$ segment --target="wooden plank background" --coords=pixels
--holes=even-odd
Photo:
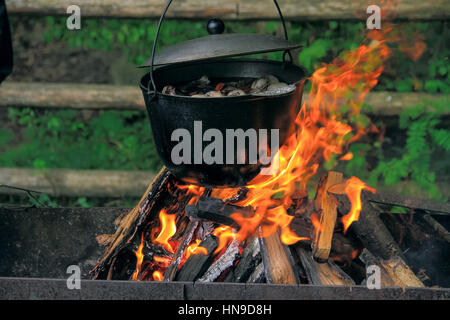
[[[138,18],[155,18],[159,17],[168,0],[79,0],[75,1],[69,0],[6,0],[7,8],[10,13],[46,15],[66,15],[66,10],[69,5],[76,4],[81,8],[82,16]],[[272,0],[174,0],[168,12],[167,17],[172,18],[189,19],[193,18],[200,19],[215,17],[226,19],[238,20],[259,19],[257,20],[278,19],[278,15]],[[367,19],[366,8],[371,4],[377,3],[377,1],[359,0],[324,0],[320,1],[306,0],[279,0],[280,6],[286,19],[294,21],[334,20],[339,19]],[[448,19],[450,15],[450,8],[448,0],[393,0],[392,10],[396,18],[401,19],[427,20],[440,19]]]
[[[145,105],[141,91],[137,86],[120,86],[104,84],[48,83],[36,83],[13,82],[6,81],[0,88],[0,108],[15,107],[19,108],[24,107],[30,107],[56,109],[84,109],[99,110],[103,109],[122,110],[136,110],[145,111]],[[400,114],[403,109],[415,106],[423,101],[450,100],[450,94],[405,93],[391,92],[370,92],[366,98],[365,103],[372,107],[373,111],[365,111],[366,113],[381,116],[390,116]],[[304,99],[308,100],[308,95],[304,94]],[[450,109],[445,113],[450,115]]]

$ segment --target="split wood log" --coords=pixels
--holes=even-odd
[[[237,282],[241,283],[247,281],[255,269],[262,261],[260,251],[258,238],[255,237],[249,240],[247,245],[243,251],[242,256],[237,265],[228,275],[224,282]]]
[[[263,264],[264,264],[265,276],[268,283],[281,284],[298,284],[299,282],[298,275],[296,271],[295,264],[289,248],[280,241],[280,231],[279,229],[271,235],[263,238],[260,236],[259,241]]]
[[[240,254],[239,250],[240,242],[234,239],[228,246],[224,253],[211,265],[202,277],[201,277],[196,281],[201,282],[211,282],[217,279],[224,271],[233,266],[234,262],[238,259]]]
[[[268,19],[279,19],[272,1],[242,0],[230,0],[225,3],[218,0],[180,0],[174,4],[167,13],[167,18],[188,19],[205,19],[213,16],[224,19],[242,20],[255,19],[263,20]],[[361,0],[355,1],[348,1],[326,0],[313,2],[305,0],[283,0],[280,5],[286,20],[299,21],[333,20],[340,19],[367,19],[366,9],[368,5],[366,1]],[[167,1],[163,0],[149,0],[145,1],[131,0],[98,0],[94,2],[90,0],[79,0],[75,3],[80,6],[83,16],[88,17],[145,18],[159,18]],[[450,16],[446,0],[421,1],[417,0],[405,0],[391,5],[391,11],[394,11],[393,17],[400,19],[417,19],[421,20],[446,19]],[[6,0],[8,11],[12,14],[57,15],[66,15],[67,7],[74,3],[68,0]]]
[[[0,86],[0,108],[14,107],[19,108],[52,108],[59,109],[63,108],[101,110],[105,109],[122,110],[136,110],[146,112],[145,103],[143,99],[141,91],[135,86],[122,86],[106,84],[49,83],[23,83],[7,81]],[[414,106],[423,101],[434,101],[449,100],[450,94],[403,93],[389,92],[370,92],[365,99],[365,103],[373,108],[370,110],[363,109],[362,112],[372,115],[379,116],[390,116],[399,115],[403,110]],[[305,92],[303,99],[306,103],[310,97]],[[450,114],[450,110],[443,112],[447,115]],[[428,106],[427,110],[433,110],[432,106]]]
[[[353,222],[349,229],[356,234],[366,248],[376,255],[384,259],[388,259],[395,256],[404,257],[401,250],[384,224],[378,216],[378,212],[376,212],[366,197],[366,193],[362,192],[361,195],[361,202],[362,206],[358,220]],[[351,206],[350,202],[344,190],[345,185],[336,185],[326,191],[331,195],[337,199],[339,203],[338,208],[339,212],[344,215],[350,212]]]
[[[314,260],[310,252],[308,252],[300,246],[295,246],[296,250],[307,276],[309,283],[315,285],[340,285],[351,286],[356,284],[351,277],[350,277],[342,270],[332,261],[328,261],[325,263],[319,263]]]
[[[171,281],[174,279],[180,263],[185,251],[192,239],[195,231],[198,225],[198,221],[190,221],[178,246],[174,253],[173,257],[169,266],[166,270],[163,277],[163,281]]]
[[[316,229],[313,247],[313,257],[319,262],[323,262],[327,261],[330,254],[334,230],[337,217],[337,205],[335,199],[326,192],[331,186],[343,183],[343,174],[339,172],[330,171],[324,181],[320,184],[322,189],[323,190],[318,190],[316,200],[316,210],[320,210],[320,228]]]
[[[211,264],[214,257],[214,252],[218,246],[219,241],[217,237],[213,235],[209,235],[198,246],[207,249],[207,254],[200,252],[197,254],[191,255],[182,266],[175,278],[176,281],[195,281],[204,274]]]
[[[408,266],[403,259],[399,257],[395,257],[385,260],[375,257],[368,249],[364,249],[360,255],[360,259],[366,264],[366,268],[375,265],[379,267],[380,273],[381,287],[390,287],[394,286],[403,287],[424,287],[424,285]]]
[[[93,272],[93,278],[95,279],[108,268],[109,271],[109,266],[114,258],[120,250],[125,247],[130,239],[131,241],[135,234],[138,224],[142,220],[141,216],[146,212],[150,212],[160,196],[166,189],[167,182],[171,174],[164,166],[157,176],[149,186],[139,202],[121,221],[114,235],[112,240]]]
[[[155,174],[151,172],[139,171],[88,170],[50,169],[41,170],[18,168],[0,168],[0,187],[2,184],[48,194],[52,196],[83,197],[87,196],[92,197],[109,197],[113,198],[128,197],[141,197],[151,181],[155,178]],[[23,194],[23,191],[9,188],[0,188],[1,194],[18,195]]]

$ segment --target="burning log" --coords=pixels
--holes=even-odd
[[[110,243],[95,269],[93,278],[96,279],[100,273],[105,272],[105,270],[110,270],[113,264],[112,261],[123,248],[127,246],[127,242],[133,239],[138,227],[145,217],[151,210],[157,202],[157,200],[164,191],[168,181],[170,173],[164,166],[160,172],[147,189],[137,206],[130,211],[121,221],[114,235],[110,240]]]
[[[384,277],[392,280],[385,280],[385,284],[389,283],[401,286],[424,286],[422,282],[418,279],[405,262],[403,254],[400,248],[391,235],[384,223],[382,222],[377,213],[369,202],[365,193],[361,193],[361,212],[358,220],[353,222],[350,228],[357,236],[365,246],[365,252],[370,252],[370,254],[366,254],[359,257],[368,265],[375,264],[381,267],[386,273]],[[350,204],[348,198],[343,190],[343,185],[337,185],[327,191],[339,200],[339,211],[346,213],[350,211]]]
[[[214,251],[218,246],[219,243],[218,238],[213,235],[210,235],[198,245],[206,250],[207,254],[200,252],[196,254],[190,256],[183,265],[176,276],[174,280],[181,281],[194,281],[203,275],[210,265],[213,259],[214,255]]]
[[[201,197],[198,201],[197,205],[190,205],[186,207],[186,213],[192,218],[197,219],[201,219],[215,222],[232,227],[238,230],[239,226],[230,216],[235,213],[240,213],[243,217],[248,218],[253,216],[255,211],[250,207],[242,207],[234,205],[227,204],[222,200],[210,197]]]
[[[316,260],[320,262],[324,262],[328,260],[330,253],[332,241],[337,215],[337,205],[335,199],[326,192],[332,186],[343,182],[343,173],[330,171],[324,181],[320,183],[315,202],[316,210],[320,210],[320,227],[316,228],[316,232],[314,240],[313,251],[313,255]]]
[[[377,256],[387,259],[396,256],[403,257],[401,250],[384,224],[379,218],[377,213],[373,208],[366,198],[365,193],[361,193],[361,200],[362,206],[358,221],[353,222],[349,229],[355,233],[367,249]],[[345,185],[336,185],[328,190],[328,193],[337,199],[339,203],[338,209],[341,214],[346,214],[350,212],[351,206],[350,202],[344,190]]]
[[[263,238],[259,238],[260,249],[264,266],[265,276],[268,283],[283,284],[298,284],[299,280],[295,269],[295,265],[289,248],[282,243],[280,239],[280,230],[279,229],[271,235]]]
[[[252,274],[256,267],[260,264],[262,260],[260,252],[259,243],[258,238],[253,238],[249,240],[247,245],[243,251],[242,256],[237,265],[234,269],[230,272],[225,280],[227,282],[246,282]]]
[[[194,232],[198,225],[198,221],[190,221],[180,242],[174,254],[170,264],[164,274],[163,281],[171,281],[174,279],[180,263],[184,252],[188,245],[191,241],[194,234]]]
[[[396,286],[405,287],[424,287],[424,285],[411,270],[404,260],[399,257],[395,257],[385,260],[375,257],[368,249],[364,249],[359,258],[366,264],[366,268],[369,266],[374,265],[378,266],[380,270],[381,284],[382,287]]]
[[[196,281],[203,282],[211,282],[217,279],[224,271],[233,266],[234,262],[240,255],[239,248],[240,243],[234,239],[230,244],[226,250],[208,269],[202,277]]]
[[[354,281],[332,261],[328,261],[325,263],[319,263],[315,261],[310,253],[300,246],[296,246],[296,250],[302,265],[304,267],[309,283],[315,285],[342,285],[349,286],[356,285]]]

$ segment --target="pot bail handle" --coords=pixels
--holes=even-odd
[[[159,36],[161,26],[167,12],[173,0],[169,0],[161,15],[157,27],[153,45],[150,63],[150,82],[148,83],[147,90],[148,94],[152,93],[151,101],[155,97],[157,92],[153,74],[154,70],[154,58],[156,50],[157,43]],[[285,21],[281,10],[277,1],[278,0],[273,0],[280,18],[283,27],[285,40],[288,40],[288,34]],[[293,61],[291,52],[288,50],[286,50],[283,55],[283,62],[287,61],[286,60],[286,55],[289,55],[290,61]],[[150,90],[150,84],[153,88],[153,91]]]

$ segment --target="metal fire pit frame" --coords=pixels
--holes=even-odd
[[[21,300],[152,300],[446,300],[450,299],[450,289],[432,288],[410,288],[387,287],[380,289],[369,289],[363,286],[346,287],[342,286],[290,285],[256,284],[222,283],[162,282],[145,282],[102,280],[81,280],[81,289],[68,290],[66,279],[13,278],[0,278],[0,299]]]

